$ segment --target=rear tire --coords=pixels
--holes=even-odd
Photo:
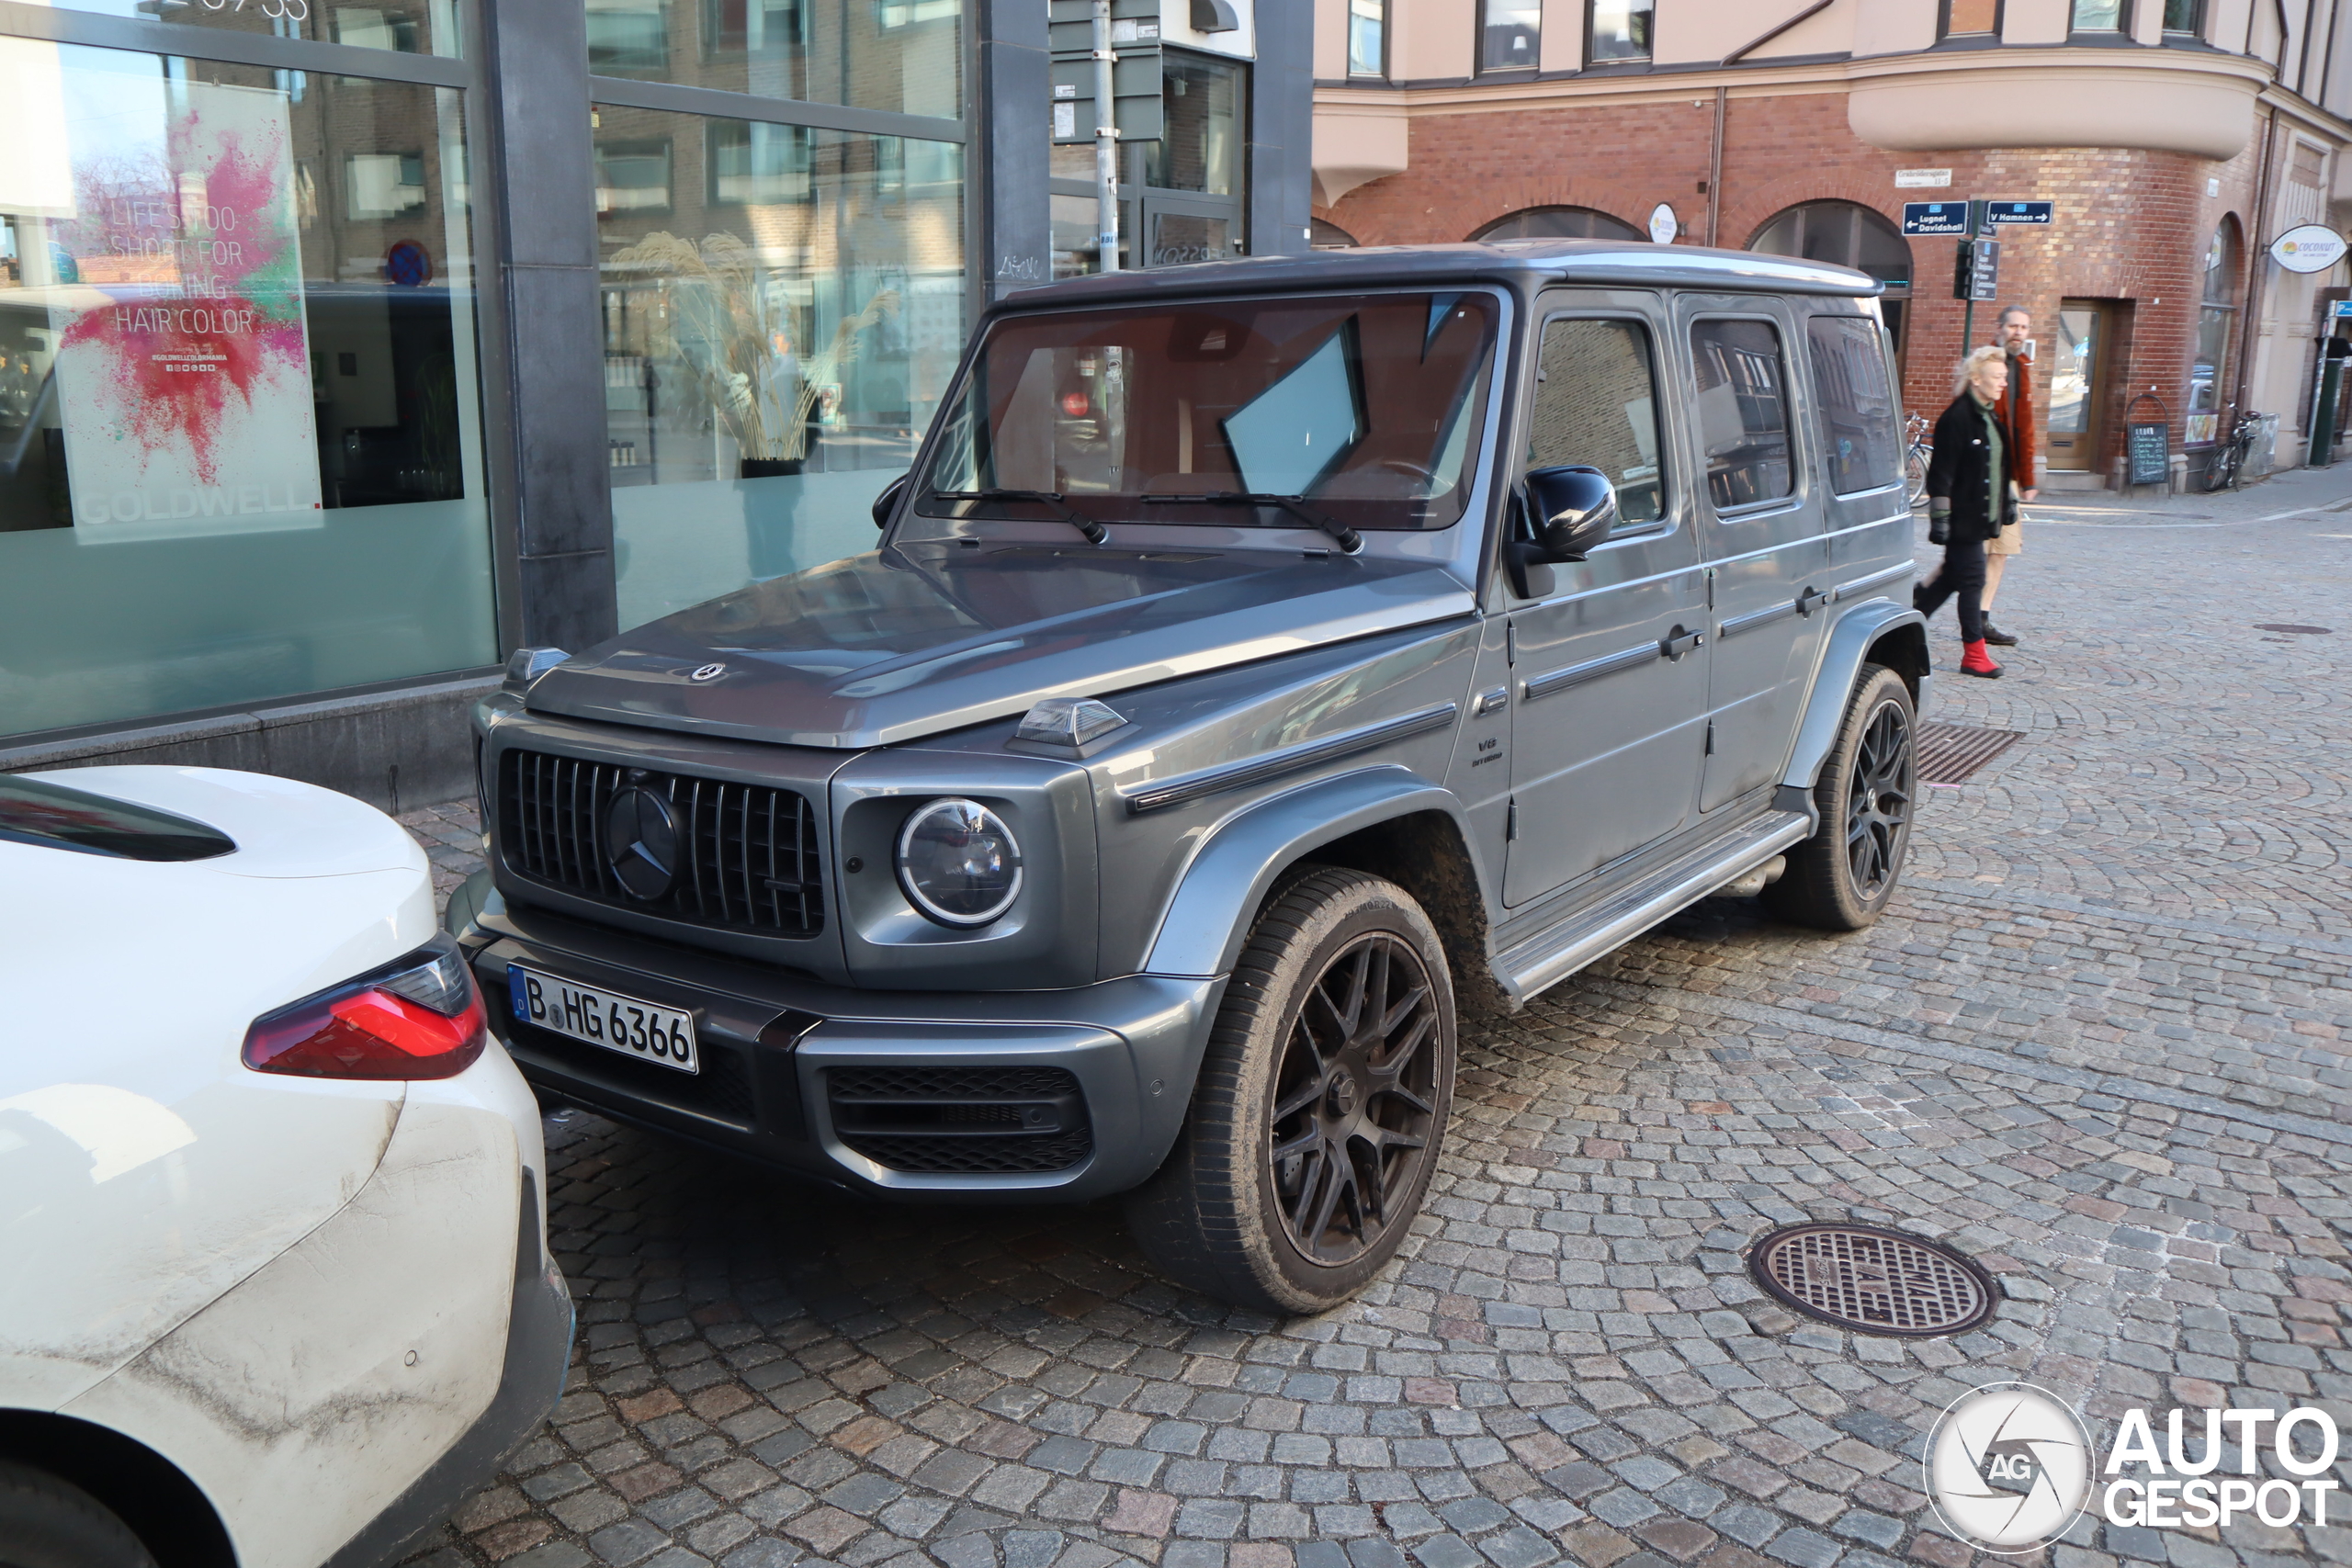
[[[120,1518],[84,1491],[47,1472],[0,1461],[0,1568],[155,1568],[154,1557]]]
[[[1127,1202],[1128,1226],[1147,1254],[1171,1280],[1225,1302],[1277,1315],[1320,1312],[1345,1301],[1392,1258],[1424,1201],[1450,1110],[1457,1049],[1455,1001],[1442,943],[1427,916],[1400,886],[1360,872],[1313,869],[1284,886],[1264,909],[1237,964],[1209,1040],[1187,1121],[1167,1162]]]
[[[1894,670],[1865,663],[1849,701],[1835,748],[1822,770],[1814,795],[1820,825],[1815,834],[1787,852],[1787,871],[1762,894],[1768,909],[1781,919],[1830,931],[1856,931],[1874,922],[1892,897],[1906,854],[1917,798],[1914,707],[1908,690]]]

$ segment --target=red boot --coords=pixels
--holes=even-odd
[[[1962,673],[1981,678],[1996,679],[2003,674],[2003,668],[1994,662],[1987,652],[1987,645],[1983,639],[1963,642],[1963,658],[1959,668]]]

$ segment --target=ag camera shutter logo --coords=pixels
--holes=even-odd
[[[1949,1405],[1931,1433],[1923,1469],[1939,1517],[1951,1533],[1990,1553],[2005,1555],[2034,1551],[2063,1535],[2083,1512],[2090,1494],[2092,1461],[2089,1436],[2074,1411],[2046,1391],[2022,1382],[2000,1382],[1979,1388]]]

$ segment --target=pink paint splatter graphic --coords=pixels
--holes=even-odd
[[[251,411],[261,385],[289,371],[308,380],[295,238],[284,221],[288,175],[282,151],[238,130],[207,130],[200,114],[189,111],[174,123],[164,168],[130,182],[85,176],[74,251],[82,277],[108,296],[111,305],[86,310],[65,331],[64,344],[99,349],[107,373],[105,398],[119,436],[145,456],[175,456],[201,484],[219,484],[220,437],[232,407]]]

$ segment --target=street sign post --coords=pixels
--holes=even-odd
[[[1962,200],[1925,202],[1907,202],[1904,204],[1903,233],[1907,237],[1939,236],[1962,237],[1968,233],[1967,203]]]
[[[2044,201],[1989,201],[1984,204],[1986,223],[1990,226],[2018,224],[2047,225],[2052,222],[2054,203]]]

